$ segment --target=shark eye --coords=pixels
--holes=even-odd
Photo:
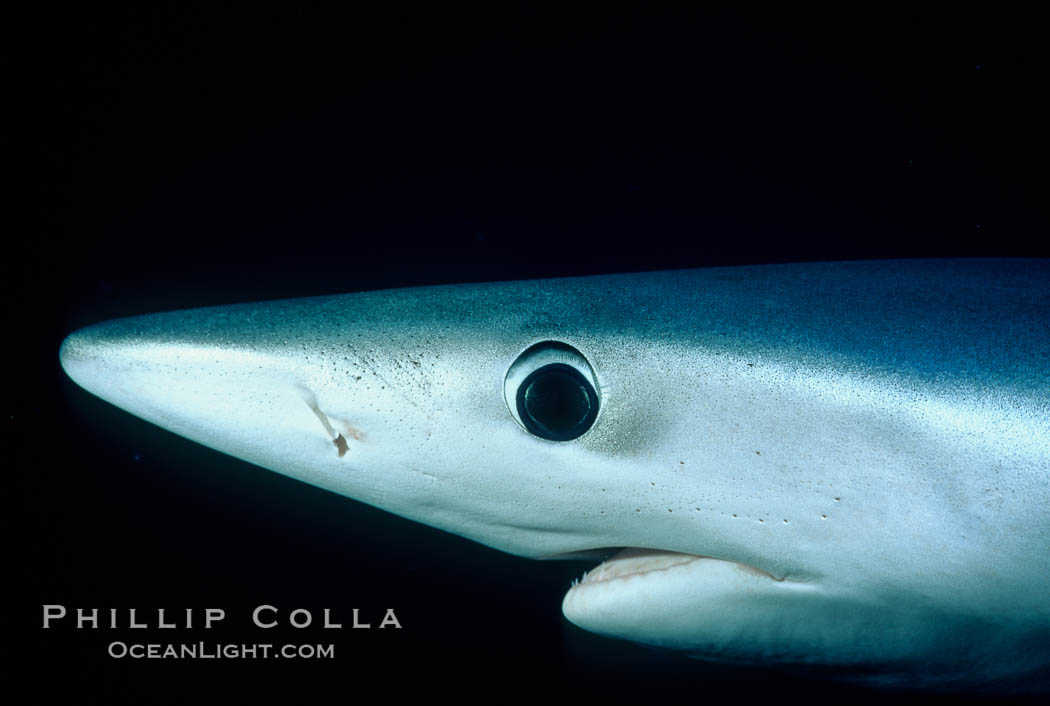
[[[538,437],[553,441],[567,441],[579,437],[592,427],[599,412],[599,400],[593,370],[585,358],[574,348],[562,343],[549,341],[534,345],[522,353],[509,368],[504,383],[505,400],[512,415],[526,430]]]

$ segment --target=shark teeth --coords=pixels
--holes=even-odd
[[[761,575],[778,582],[784,581],[785,577],[778,577],[764,570],[745,564],[706,556],[661,550],[627,547],[603,562],[593,569],[584,573],[580,578],[572,581],[570,588],[637,577],[659,571],[664,571],[700,560],[715,561],[727,561],[744,571]]]
[[[622,550],[593,569],[584,573],[580,578],[572,581],[570,588],[585,584],[591,584],[615,580],[665,570],[705,558],[697,555],[653,549],[629,548]]]

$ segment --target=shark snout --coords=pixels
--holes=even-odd
[[[375,371],[363,357],[381,366],[387,355],[381,338],[340,325],[305,326],[311,305],[290,300],[253,308],[238,305],[162,313],[103,322],[74,331],[60,344],[59,355],[62,368],[80,387],[123,410],[208,447],[249,462],[372,504],[390,503],[395,510],[402,508],[392,488],[409,485],[407,491],[423,498],[432,488],[428,481],[415,481],[417,475],[395,473],[411,464],[397,456],[401,448],[415,448],[403,440],[413,433],[422,439],[426,432],[387,370]],[[347,342],[369,351],[368,356],[354,355]],[[339,312],[351,321],[352,307],[340,305]]]
[[[109,388],[119,384],[121,370],[127,368],[126,363],[129,357],[129,339],[106,324],[98,324],[83,328],[71,334],[64,339],[59,350],[60,364],[67,375],[80,386],[92,393],[108,399],[104,393]]]
[[[216,359],[210,367],[206,361],[207,353],[205,348],[170,331],[166,336],[151,332],[142,332],[134,318],[100,323],[80,329],[66,337],[60,346],[59,357],[62,368],[76,383],[90,392],[111,401],[111,397],[138,385],[152,384],[160,387],[185,386],[195,378],[209,373],[208,367],[217,368],[221,362],[218,357],[229,357],[230,351],[215,351],[212,357]]]
[[[62,343],[58,354],[63,369],[80,387],[125,410],[207,444],[238,449],[263,445],[270,440],[306,427],[313,435],[322,430],[294,384],[296,371],[283,360],[260,347],[202,339],[191,326],[179,326],[161,316],[117,320],[89,326],[72,333]]]

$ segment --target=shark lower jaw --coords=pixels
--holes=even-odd
[[[624,548],[575,581],[564,596],[562,607],[564,616],[576,626],[595,633],[649,645],[734,660],[747,660],[776,653],[789,661],[805,661],[809,649],[819,647],[806,620],[824,592],[820,583],[779,576],[751,565],[712,557],[656,549]]]
[[[729,656],[734,659],[746,658],[765,651],[770,626],[780,625],[782,610],[803,592],[810,592],[814,587],[781,578],[750,565],[711,557],[656,549],[625,548],[602,562],[570,587],[562,602],[563,615],[573,624],[590,632],[649,645],[687,651],[693,654]]]

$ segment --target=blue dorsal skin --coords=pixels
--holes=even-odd
[[[131,413],[238,458],[515,554],[542,559],[601,549],[613,555],[571,587],[562,606],[570,621],[590,631],[721,660],[810,664],[862,671],[875,681],[925,687],[1045,688],[1050,648],[1050,260],[916,260],[755,266],[392,290],[161,313],[96,324],[71,334],[61,346],[61,364],[77,384]]]

